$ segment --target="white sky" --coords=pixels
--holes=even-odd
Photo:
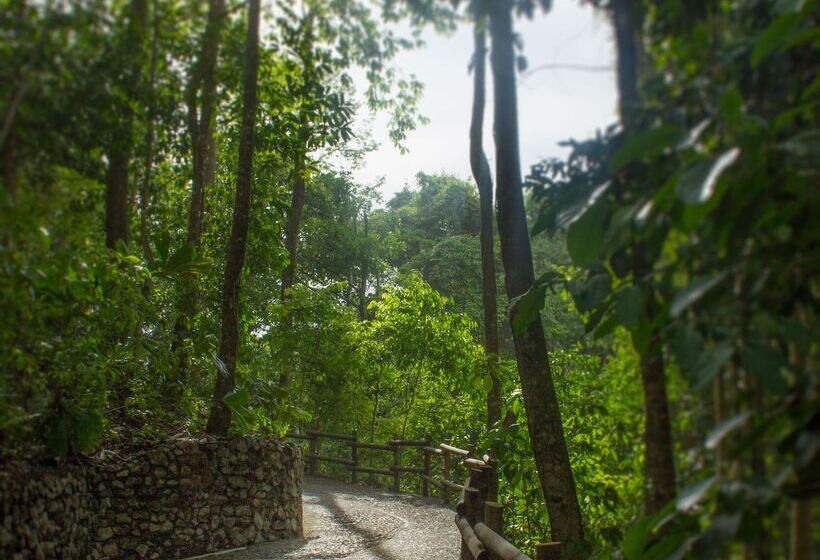
[[[463,24],[453,36],[439,36],[430,31],[425,33],[426,45],[423,49],[401,53],[394,62],[406,74],[415,74],[426,85],[420,109],[431,123],[410,133],[406,143],[409,153],[401,155],[387,137],[386,119],[379,115],[371,125],[372,139],[381,144],[380,148],[368,155],[360,169],[354,171],[354,177],[361,183],[372,184],[380,177],[386,178],[382,190],[385,201],[406,184],[413,185],[416,172],[447,172],[466,179],[470,177],[468,133],[472,99],[472,78],[467,69],[473,50],[472,29]],[[522,169],[526,177],[530,166],[545,157],[566,155],[567,149],[558,146],[558,142],[570,138],[583,139],[616,120],[616,102],[615,75],[613,71],[595,72],[559,69],[546,69],[519,77],[519,116],[521,143]],[[557,0],[549,14],[539,13],[533,21],[518,20],[516,26],[524,41],[524,53],[532,70],[543,64],[577,64],[610,67],[615,64],[610,25],[602,15],[571,0]],[[488,65],[485,151],[492,162],[492,89],[490,69]],[[358,118],[362,124],[368,120],[367,112],[364,108]]]

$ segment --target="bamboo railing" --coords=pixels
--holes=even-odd
[[[304,434],[290,433],[286,437],[308,441],[308,451],[305,455],[307,475],[318,475],[320,462],[336,464],[349,469],[351,482],[356,485],[359,473],[391,477],[393,491],[400,492],[403,473],[415,475],[421,479],[421,496],[431,497],[431,485],[438,487],[442,501],[450,507],[452,496],[459,495],[455,508],[455,522],[461,536],[461,560],[532,560],[503,537],[503,507],[498,501],[498,479],[495,464],[488,455],[476,459],[474,449],[465,450],[443,443],[434,448],[431,438],[412,440],[395,439],[385,443],[359,442],[356,431],[349,434],[331,433],[312,430]],[[387,468],[378,468],[361,465],[359,453],[362,449],[392,453],[392,464]],[[561,543],[545,543],[536,546],[536,560],[561,560]],[[321,439],[337,441],[350,448],[349,458],[321,454]],[[414,448],[421,451],[422,466],[406,465],[401,462],[404,448]],[[469,474],[463,485],[451,480],[458,463],[453,460],[460,462]],[[441,476],[433,476],[432,461],[435,456],[441,458]]]

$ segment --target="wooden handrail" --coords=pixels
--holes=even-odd
[[[491,553],[496,555],[502,560],[532,560],[510,543],[482,522],[478,522],[473,527],[474,534],[478,537]]]

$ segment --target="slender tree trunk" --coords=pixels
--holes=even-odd
[[[483,146],[483,128],[485,108],[486,56],[487,58],[486,33],[480,26],[484,22],[477,22],[474,34],[475,49],[473,59],[474,84],[472,116],[470,130],[470,160],[472,173],[479,192],[480,206],[480,234],[482,277],[482,294],[484,329],[484,347],[488,361],[488,372],[492,380],[492,386],[487,395],[487,428],[491,428],[501,419],[501,389],[498,374],[498,358],[499,344],[497,320],[497,291],[495,262],[493,217],[494,213],[493,198],[493,185],[490,167]]]
[[[645,500],[646,513],[655,513],[676,496],[676,480],[670,418],[662,344],[660,334],[656,327],[652,327],[647,348],[640,354],[640,364],[644,395],[645,421],[644,441],[645,445],[644,466],[648,484]],[[641,54],[639,34],[642,20],[638,3],[627,0],[613,0],[612,13],[617,49],[617,79],[619,94],[619,110],[623,126],[628,133],[637,129],[640,110],[642,105],[638,87],[638,82]],[[649,284],[646,312],[651,322],[655,314],[654,292],[651,288],[651,268],[646,258],[646,249],[640,243],[635,249],[633,280],[636,284],[645,282]]]
[[[367,286],[369,271],[368,223],[368,215],[365,211],[363,218],[363,227],[364,241],[363,256],[361,266],[361,280],[359,288],[359,317],[362,322],[367,319]]]
[[[127,104],[120,107],[121,120],[114,126],[113,137],[109,141],[106,150],[108,165],[105,178],[106,188],[105,200],[106,204],[105,226],[106,244],[108,248],[115,248],[118,242],[129,243],[128,200],[129,167],[132,148],[132,110]],[[126,38],[121,47],[129,58],[129,65],[118,86],[126,93],[125,98],[134,98],[133,93],[142,73],[140,52],[143,44],[147,19],[147,0],[132,0],[129,9],[129,20]]]
[[[155,90],[158,55],[159,18],[157,2],[153,0],[152,5],[152,11],[153,23],[149,69],[148,88],[148,111],[145,138],[144,174],[140,192],[140,242],[144,257],[148,263],[153,262],[154,257],[150,242],[150,202],[152,194],[152,188],[155,134]]]
[[[295,175],[293,183],[291,206],[291,211],[288,217],[286,228],[285,244],[289,259],[288,265],[282,273],[280,296],[283,301],[287,298],[287,292],[295,283],[297,264],[298,241],[301,223],[301,219],[306,197],[305,182],[304,176],[305,156],[300,154],[295,166]]]
[[[246,54],[244,74],[243,113],[240,135],[239,154],[235,202],[231,231],[226,253],[226,261],[222,293],[222,327],[219,354],[223,366],[217,369],[213,401],[207,426],[207,433],[217,435],[227,435],[231,421],[231,413],[223,398],[235,387],[239,332],[239,315],[240,283],[246,254],[253,182],[254,135],[257,104],[257,82],[259,62],[259,34],[260,0],[249,0]]]
[[[7,138],[5,143],[2,146],[2,165],[3,167],[2,176],[8,204],[12,206],[16,205],[18,198],[19,191],[18,168],[18,164],[16,138],[13,131]]]
[[[540,314],[524,331],[513,335],[518,368],[528,420],[529,433],[540,482],[550,519],[553,540],[564,543],[564,557],[568,559],[584,558],[587,554],[581,517],[555,390],[549,364]],[[512,1],[495,1],[489,7],[492,44],[491,62],[493,71],[496,157],[496,194],[498,225],[507,294],[511,300],[523,294],[532,286],[534,279],[531,250],[523,198],[519,149],[514,42],[512,23]],[[511,319],[517,312],[513,309]]]
[[[127,244],[129,236],[128,213],[128,186],[130,150],[123,148],[117,148],[107,152],[108,163],[105,180],[106,186],[105,201],[106,205],[105,220],[106,247],[114,249],[119,241]]]
[[[294,168],[294,176],[291,205],[291,211],[288,217],[285,235],[285,244],[289,259],[288,265],[282,273],[280,292],[280,301],[286,301],[289,297],[289,291],[295,283],[297,260],[298,240],[302,214],[306,198],[304,171],[305,167],[305,156],[303,151],[299,155]],[[279,383],[280,387],[285,388],[290,384],[290,372],[284,369],[280,376]],[[292,323],[292,318],[287,316],[284,320],[286,330]]]
[[[208,17],[198,60],[192,72],[187,92],[188,128],[190,136],[192,156],[192,186],[188,217],[187,243],[198,250],[201,244],[203,229],[206,189],[213,182],[216,153],[213,132],[213,123],[216,104],[217,79],[216,73],[219,50],[226,12],[224,0],[210,0]],[[181,388],[190,378],[190,358],[184,345],[191,337],[191,323],[196,313],[198,291],[193,279],[185,278],[172,338],[172,352],[177,358],[177,390]],[[201,90],[201,110],[197,110],[197,98]]]
[[[670,500],[674,499],[676,492],[674,458],[674,451],[671,434],[671,422],[668,403],[665,371],[659,332],[652,332],[646,351],[640,356],[640,363],[644,393],[645,423],[644,439],[645,447],[644,466],[649,487],[645,497],[645,508],[647,513],[655,513],[664,507]]]

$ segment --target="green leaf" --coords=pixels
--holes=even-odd
[[[801,15],[798,13],[787,13],[777,18],[758,36],[751,54],[751,63],[753,67],[757,67],[764,59],[778,51],[785,46],[801,21]]]
[[[720,110],[721,114],[726,121],[733,124],[737,123],[740,119],[742,111],[743,99],[741,94],[736,85],[734,83],[725,89],[720,99]]]
[[[711,524],[701,537],[698,549],[698,557],[707,560],[718,557],[723,551],[726,546],[734,537],[741,525],[742,513],[716,515],[713,519]]]
[[[728,150],[717,157],[699,161],[685,170],[679,177],[676,190],[679,198],[687,204],[701,204],[705,202],[713,195],[717,181],[722,173],[737,160],[741,151],[736,147]]]
[[[679,143],[683,135],[678,127],[671,125],[663,125],[638,133],[630,138],[614,153],[609,162],[610,171],[617,172],[634,161],[645,158],[653,158]]]
[[[605,301],[610,293],[611,289],[612,280],[608,272],[593,274],[586,280],[580,279],[570,281],[567,286],[579,311],[583,313],[590,311]]]
[[[712,430],[705,442],[706,449],[715,449],[723,439],[742,426],[754,414],[750,411],[745,411],[729,419],[725,420]]]
[[[758,379],[763,386],[769,391],[780,396],[785,396],[788,391],[788,386],[780,370],[786,365],[786,361],[781,353],[769,348],[762,346],[752,346],[743,349],[740,355],[743,366]]]
[[[595,261],[604,242],[609,214],[608,205],[602,200],[592,206],[577,220],[570,225],[567,235],[567,246],[569,253],[573,260],[578,266],[587,267]]]
[[[512,309],[512,327],[517,335],[525,331],[533,321],[535,321],[544,305],[547,286],[543,284],[535,286],[514,301]]]
[[[94,450],[102,438],[104,425],[102,416],[98,411],[88,410],[74,412],[71,417],[72,430],[77,443],[77,446],[80,451],[87,452]]]
[[[674,298],[671,306],[670,313],[673,318],[679,318],[680,314],[723,280],[727,274],[725,271],[711,276],[698,278],[677,293]]]
[[[488,374],[483,375],[483,388],[486,393],[489,393],[493,388],[493,381],[492,377]]]
[[[616,311],[619,320],[625,327],[632,327],[640,321],[643,312],[644,300],[643,292],[639,286],[631,285],[619,291],[616,296]]]
[[[58,414],[50,419],[46,427],[45,444],[46,450],[51,457],[65,460],[68,457],[70,445],[70,430],[68,418],[63,414]]]
[[[702,388],[712,380],[729,360],[734,353],[734,347],[730,344],[718,344],[700,353],[697,359],[696,365],[691,377],[696,389]]]
[[[682,490],[676,501],[676,507],[678,511],[686,512],[691,510],[701,503],[706,497],[709,492],[717,483],[717,477],[713,476],[702,481],[688,486]]]
[[[247,387],[242,387],[229,392],[224,396],[223,401],[232,412],[244,411],[250,401],[250,389]]]

